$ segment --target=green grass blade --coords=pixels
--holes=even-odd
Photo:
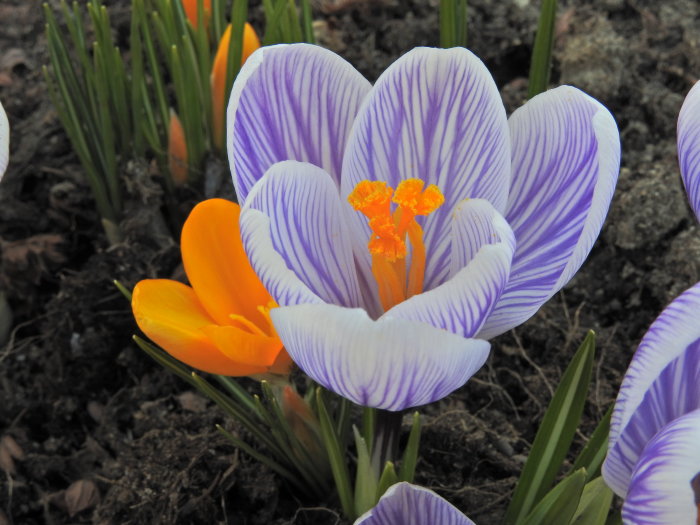
[[[606,486],[602,477],[597,477],[592,481],[588,482],[585,486],[575,513],[570,522],[571,525],[605,525],[609,512],[613,497],[613,492]]]
[[[419,447],[421,431],[421,425],[420,414],[416,411],[413,415],[413,421],[407,444],[402,459],[400,471],[400,481],[406,481],[412,484],[415,473],[419,452]]]
[[[311,5],[309,0],[301,0],[302,18],[303,40],[308,43],[312,44],[316,43],[315,37],[313,29],[313,17]]]
[[[359,516],[374,506],[377,501],[377,497],[378,479],[376,478],[371,465],[370,454],[367,442],[360,434],[356,427],[353,427],[357,456],[357,467],[355,483],[354,501],[355,515]]]
[[[534,44],[533,49],[529,76],[528,93],[528,98],[531,98],[540,93],[544,92],[548,86],[551,67],[551,59],[554,35],[554,29],[557,6],[557,0],[542,0],[539,22]]]
[[[380,476],[377,488],[376,501],[378,501],[390,487],[400,481],[396,473],[395,468],[393,463],[387,460],[384,470]]]
[[[586,475],[585,471],[581,469],[563,480],[547,493],[526,518],[519,523],[519,525],[563,525],[568,524],[576,512],[585,484]]]
[[[234,436],[219,425],[217,425],[217,430],[228,439],[237,447],[261,463],[267,466],[272,470],[302,491],[302,492],[311,493],[309,487],[304,484],[299,476],[272,459],[269,456],[258,451],[253,448],[244,441]]]
[[[603,462],[607,453],[608,438],[611,418],[613,407],[610,406],[603,418],[597,426],[588,442],[575,461],[572,468],[572,472],[581,468],[585,468],[588,474],[587,482],[598,476]]]
[[[548,490],[561,466],[569,448],[580,420],[589,387],[595,350],[595,336],[591,330],[586,337],[565,372],[545,414],[507,511],[505,521],[507,525],[518,524],[531,510]]]
[[[440,24],[440,46],[444,48],[459,47],[466,47],[467,41],[467,0],[440,0],[439,20]]]
[[[316,393],[318,414],[323,441],[329,456],[329,460],[337,491],[343,511],[346,517],[350,519],[354,519],[354,501],[353,492],[350,482],[350,477],[345,457],[345,452],[340,446],[337,436],[334,431],[334,424],[329,415],[324,402],[321,389],[317,388]]]

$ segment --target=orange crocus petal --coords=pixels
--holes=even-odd
[[[191,24],[196,28],[198,24],[198,0],[182,0],[183,8],[184,6],[185,13]],[[208,15],[211,11],[211,0],[203,0],[203,9],[204,9],[206,18],[208,19]],[[208,20],[205,20],[205,27],[207,24]]]
[[[132,310],[138,326],[147,336],[175,358],[190,366],[203,371],[222,375],[237,376],[259,373],[265,367],[254,367],[233,361],[224,355],[203,331],[204,327],[211,326],[214,322],[202,307],[193,290],[189,287],[176,281],[161,279],[141,280],[134,289],[132,299]]]
[[[180,120],[175,112],[171,109],[170,114],[169,133],[168,156],[169,171],[173,181],[177,185],[183,185],[187,180],[188,168],[187,164],[188,160],[187,150],[183,127]]]
[[[264,330],[268,328],[268,322],[264,314],[258,309],[258,305],[266,305],[272,300],[253,270],[244,251],[239,228],[240,207],[235,203],[221,199],[210,199],[200,203],[192,210],[182,230],[181,248],[184,267],[189,280],[204,308],[219,326],[234,325],[231,314],[242,316]]]
[[[219,43],[213,64],[210,79],[212,96],[213,128],[215,145],[220,149],[223,143],[223,128],[224,118],[226,111],[226,76],[228,53],[231,35],[231,25],[229,24],[224,33]],[[241,66],[252,53],[260,47],[260,41],[253,27],[247,22],[244,27]]]
[[[203,330],[221,352],[234,361],[244,364],[259,367],[258,373],[267,372],[268,368],[273,364],[282,348],[282,343],[278,338],[255,334],[236,326],[219,326],[211,325],[203,328]]]

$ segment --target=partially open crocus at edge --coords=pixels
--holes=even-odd
[[[223,126],[225,113],[226,95],[226,77],[228,56],[232,27],[229,23],[219,43],[214,60],[210,77],[212,100],[214,143],[218,150],[222,148],[224,136]],[[254,28],[247,22],[244,27],[243,36],[241,62],[241,66],[253,52],[260,48],[260,42]]]
[[[364,514],[353,523],[355,525],[475,525],[473,522],[447,501],[431,490],[405,482],[401,482],[391,486],[380,499],[376,506]]]
[[[7,116],[1,102],[0,104],[0,180],[1,180],[6,170],[9,160],[9,124]]]
[[[253,267],[280,307],[271,313],[278,333],[295,362],[317,382],[358,404],[395,411],[432,402],[460,387],[481,367],[489,353],[488,339],[525,321],[572,277],[591,249],[606,216],[619,170],[619,135],[612,116],[601,104],[573,87],[560,87],[535,97],[507,119],[496,85],[482,62],[467,49],[415,49],[399,59],[372,86],[352,66],[330,51],[311,45],[299,44],[261,48],[251,56],[236,79],[228,107],[227,147],[234,183],[242,207],[240,232]]]
[[[651,326],[635,354],[623,381],[615,405],[610,431],[608,452],[602,471],[607,485],[617,494],[625,499],[623,507],[623,522],[628,525],[699,525],[700,516],[700,388],[700,282],[671,303]]]
[[[623,521],[631,525],[700,525],[700,282],[672,302],[650,327],[635,354],[623,381],[616,402],[611,423],[608,454],[602,468],[604,480],[618,495],[624,498]],[[696,83],[686,98],[678,118],[678,154],[681,173],[692,208],[700,221],[700,83]]]
[[[133,290],[132,309],[139,328],[150,338],[175,358],[195,368],[212,373],[231,376],[242,376],[272,373],[283,374],[288,373],[291,362],[276,334],[270,319],[270,310],[275,304],[251,268],[243,249],[238,228],[239,205],[222,199],[211,199],[198,204],[191,212],[182,230],[181,247],[184,267],[191,286],[176,281],[164,279],[149,279],[140,281]]]

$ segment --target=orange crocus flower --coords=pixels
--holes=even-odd
[[[186,15],[193,27],[197,28],[198,24],[198,0],[182,0],[182,4]],[[211,11],[211,0],[202,0],[205,17],[205,28],[208,24],[208,18]]]
[[[212,98],[213,124],[214,143],[217,148],[221,149],[223,142],[223,126],[226,109],[226,73],[231,34],[231,25],[229,24],[222,37],[219,43],[213,64],[210,78]],[[260,47],[260,41],[253,27],[248,23],[244,25],[241,66],[252,53]]]
[[[243,249],[238,222],[240,209],[237,204],[221,199],[210,199],[199,204],[193,209],[182,230],[181,247],[183,262],[191,287],[176,281],[164,279],[149,279],[140,281],[133,290],[132,308],[138,326],[145,334],[175,358],[195,368],[212,373],[231,376],[243,376],[268,373],[285,374],[289,372],[291,361],[275,331],[268,312],[276,305],[255,274]]]

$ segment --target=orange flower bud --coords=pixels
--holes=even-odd
[[[198,26],[198,3],[200,0],[182,0],[183,7],[186,15],[188,19],[194,28]],[[204,24],[206,28],[208,26],[209,16],[211,12],[211,0],[201,0],[202,2],[205,15],[205,19]]]
[[[171,109],[170,116],[168,143],[168,164],[171,177],[173,181],[176,185],[182,185],[187,182],[188,168],[188,159],[187,148],[183,128],[180,120],[175,111]]]
[[[223,147],[224,131],[223,126],[226,110],[226,100],[228,93],[226,93],[226,73],[231,34],[231,25],[229,25],[225,31],[219,43],[213,64],[210,78],[212,98],[213,124],[214,145],[219,149]],[[260,47],[260,41],[253,27],[247,22],[244,27],[241,66],[252,53]]]

